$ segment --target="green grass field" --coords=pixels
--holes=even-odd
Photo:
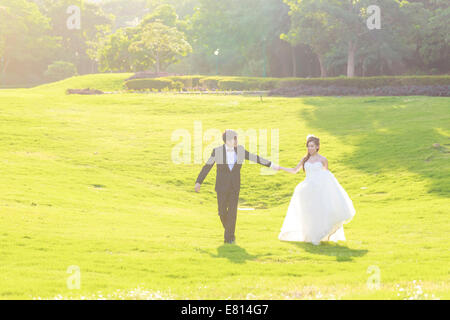
[[[0,175],[0,299],[107,298],[239,299],[359,299],[450,298],[449,208],[450,186],[450,99],[434,97],[330,97],[286,98],[223,96],[190,96],[170,94],[123,94],[92,96],[64,95],[65,89],[87,87],[118,91],[127,75],[96,75],[71,79],[31,89],[0,89]],[[330,169],[353,200],[357,213],[352,222],[344,227],[348,241],[317,246],[279,241],[277,237],[294,187],[305,178],[302,171],[295,175],[280,171],[273,175],[261,175],[259,165],[243,165],[240,206],[257,208],[253,211],[238,211],[236,245],[224,245],[214,189],[215,167],[211,171],[198,195],[193,184],[203,164],[174,164],[171,151],[178,142],[170,140],[175,129],[186,129],[194,138],[194,121],[201,121],[203,133],[210,129],[279,130],[279,165],[294,167],[305,153],[305,135],[312,133],[321,138],[321,154],[328,158]],[[81,289],[67,288],[68,266],[79,266],[81,273]],[[378,273],[380,281],[377,289],[367,285]],[[209,141],[202,146],[207,154]]]

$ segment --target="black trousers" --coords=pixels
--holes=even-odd
[[[239,195],[239,191],[231,189],[226,191],[217,192],[218,208],[218,213],[225,231],[224,232],[224,242],[230,242],[235,240],[235,231],[237,215],[237,211]]]

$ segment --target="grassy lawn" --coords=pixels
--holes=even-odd
[[[123,94],[92,96],[64,95],[65,89],[87,87],[113,91],[120,90],[122,81],[130,75],[117,74],[81,77],[30,89],[0,89],[0,227],[0,299],[107,297],[194,299],[314,299],[318,298],[357,299],[450,298],[449,266],[450,128],[450,99],[435,97],[326,97],[286,98],[226,96],[192,96],[169,94]],[[240,207],[257,208],[252,211],[238,211],[236,245],[224,245],[214,189],[215,167],[211,171],[198,195],[194,190],[194,182],[203,164],[194,163],[176,164],[172,161],[172,149],[180,142],[170,139],[176,129],[186,129],[194,139],[194,121],[201,121],[203,133],[210,129],[223,130],[227,128],[249,130],[279,130],[279,164],[294,167],[305,153],[305,135],[312,133],[321,138],[321,154],[328,158],[330,169],[353,200],[357,213],[352,222],[344,227],[348,241],[317,246],[279,241],[277,237],[295,186],[304,179],[304,173],[263,175],[258,165],[243,165]],[[67,288],[68,266],[79,266],[81,273],[81,288],[73,290]],[[366,285],[377,273],[380,280],[378,289]],[[210,152],[211,140],[203,143],[205,154]]]

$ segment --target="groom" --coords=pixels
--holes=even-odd
[[[248,152],[242,145],[238,145],[237,133],[232,130],[226,130],[222,136],[224,145],[214,148],[209,159],[203,167],[196,181],[195,191],[199,193],[201,185],[216,161],[217,167],[215,190],[217,194],[218,208],[218,212],[223,226],[225,230],[224,235],[224,242],[232,244],[235,243],[235,229],[237,214],[237,210],[240,188],[240,172],[244,159],[246,159],[271,168],[275,170],[279,170],[279,166],[275,165],[270,161]]]

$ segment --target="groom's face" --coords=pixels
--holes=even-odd
[[[233,139],[227,140],[226,144],[230,147],[237,147],[238,141],[238,139],[236,135]]]

